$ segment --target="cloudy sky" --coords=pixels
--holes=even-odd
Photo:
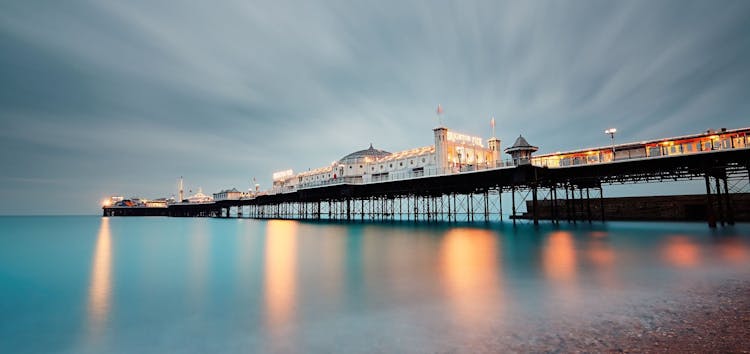
[[[488,137],[490,116],[496,116],[498,137],[508,146],[519,133],[546,152],[609,144],[603,129],[616,126],[620,142],[750,125],[750,1],[454,1],[335,1],[307,2],[227,0],[215,1],[45,1],[7,0],[0,5],[0,214],[97,214],[99,200],[110,194],[150,197],[174,195],[177,178],[184,175],[188,189],[212,192],[229,186],[247,190],[254,176],[266,188],[273,171],[290,168],[300,171],[325,165],[372,142],[377,147],[392,151],[431,144],[437,103],[445,108],[444,124],[458,131]]]

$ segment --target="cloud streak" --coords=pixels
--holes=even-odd
[[[318,167],[372,142],[381,149],[396,150],[430,144],[436,103],[446,107],[445,123],[459,131],[488,136],[490,115],[497,117],[499,136],[507,143],[520,133],[547,152],[608,143],[600,131],[616,125],[623,141],[689,133],[709,128],[747,126],[750,83],[750,5],[745,1],[703,1],[621,2],[577,1],[367,2],[333,1],[315,5],[302,2],[253,2],[230,0],[218,2],[174,4],[166,1],[76,2],[38,4],[20,1],[0,3],[0,162],[6,167],[0,174],[0,213],[24,213],[39,209],[21,196],[30,190],[50,201],[47,213],[95,212],[95,203],[108,192],[157,196],[172,194],[173,182],[180,174],[209,191],[234,186],[247,189],[252,176],[267,184],[271,171],[290,167],[299,170]],[[67,186],[59,189],[51,182],[57,178]]]

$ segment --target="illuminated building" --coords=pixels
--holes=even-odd
[[[188,203],[211,203],[214,201],[212,197],[204,194],[200,188],[199,187],[199,191],[195,194],[187,198]]]
[[[243,195],[243,193],[235,188],[230,189],[224,190],[223,190],[217,193],[213,193],[213,198],[215,201],[226,200],[239,200]]]
[[[486,148],[481,137],[468,135],[452,131],[444,127],[433,128],[435,144],[392,153],[384,150],[376,149],[370,144],[369,148],[351,153],[334,162],[330,165],[295,174],[292,170],[279,171],[273,174],[273,187],[271,193],[293,192],[298,189],[338,183],[370,183],[466,171],[470,171],[498,167],[504,165],[500,159],[500,140],[494,137],[488,140]]]
[[[591,148],[564,152],[559,152],[534,156],[531,160],[532,165],[554,168],[603,163],[633,159],[657,158],[689,154],[705,153],[718,150],[737,149],[744,149],[750,147],[750,128],[745,128],[729,130],[723,128],[717,131],[709,130],[702,133],[640,142],[620,144],[612,146]]]

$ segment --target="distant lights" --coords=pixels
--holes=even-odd
[[[604,131],[605,134],[609,134],[611,135],[617,132],[617,129],[615,128],[609,128]]]

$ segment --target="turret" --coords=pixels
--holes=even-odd
[[[521,165],[530,163],[531,156],[534,152],[538,150],[538,147],[530,145],[520,134],[519,136],[511,147],[505,149],[505,152],[511,155],[514,165]]]
[[[444,173],[448,167],[447,135],[448,129],[441,126],[434,129],[435,147],[436,167],[439,173]]]
[[[500,155],[501,143],[500,139],[496,138],[497,137],[493,137],[488,140],[488,146],[491,152],[491,158],[490,165],[493,167],[497,167],[500,163]]]

